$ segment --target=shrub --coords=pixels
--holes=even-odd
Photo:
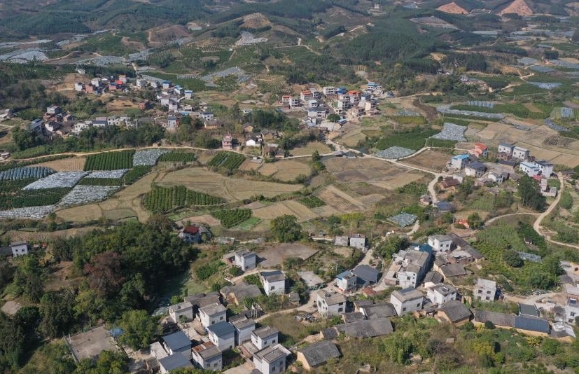
[[[495,329],[495,327],[494,323],[490,321],[486,321],[484,324],[485,328],[488,329]]]

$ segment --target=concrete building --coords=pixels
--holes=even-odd
[[[226,350],[231,349],[235,346],[235,328],[230,323],[226,322],[220,322],[206,327],[210,341],[214,343],[222,351]]]
[[[206,370],[218,371],[222,370],[223,366],[222,359],[222,352],[213,342],[209,341],[210,342],[205,342],[197,346],[193,347],[192,352],[192,357],[196,367]]]
[[[423,294],[419,291],[410,287],[405,289],[399,290],[394,291],[391,295],[390,301],[399,316],[416,311],[421,310],[423,306],[424,298]]]
[[[202,325],[206,328],[209,326],[222,322],[226,322],[226,309],[221,303],[215,303],[199,308],[199,317]]]
[[[541,170],[539,166],[532,162],[521,162],[519,166],[520,171],[530,177],[533,177],[540,174]]]
[[[321,290],[316,293],[316,303],[317,309],[319,314],[325,317],[331,316],[335,316],[340,315],[345,313],[346,309],[346,300],[345,296],[337,292],[330,292]]]
[[[230,322],[234,327],[236,331],[235,335],[236,341],[236,345],[241,345],[243,342],[251,340],[251,336],[256,328],[256,324],[254,320],[244,316],[238,317],[230,317]]]
[[[193,320],[194,316],[193,311],[193,305],[189,302],[186,301],[181,303],[169,306],[169,315],[174,322],[177,323],[183,320],[185,321],[189,321]]]
[[[333,342],[327,340],[312,344],[302,349],[298,350],[297,357],[297,361],[301,363],[304,369],[308,371],[315,367],[321,366],[331,359],[338,359],[341,355],[337,347]]]
[[[411,249],[398,252],[394,257],[385,277],[385,281],[390,284],[406,288],[410,287],[415,288],[422,282],[431,265],[431,254],[427,251]]]
[[[479,278],[476,285],[473,293],[473,297],[477,300],[482,301],[492,301],[495,299],[497,290],[496,282],[490,280]]]
[[[235,265],[239,267],[243,271],[251,270],[255,268],[257,263],[257,258],[256,253],[245,250],[235,252]]]
[[[191,359],[191,341],[183,331],[180,330],[172,334],[163,337],[163,345],[166,351],[171,355],[179,353],[188,359]]]
[[[254,346],[259,350],[261,350],[269,346],[276,345],[279,341],[279,330],[273,327],[268,326],[264,326],[260,328],[255,330],[251,334],[251,341]]]
[[[349,239],[349,246],[352,247],[365,251],[366,247],[366,238],[364,235],[360,234],[353,234]]]
[[[441,252],[449,252],[452,248],[453,242],[451,237],[447,235],[432,235],[428,237],[428,244],[432,247],[434,251]]]
[[[468,154],[462,154],[460,155],[456,155],[452,157],[451,162],[452,167],[456,168],[457,169],[462,169],[470,162],[470,158]]]
[[[274,374],[283,373],[287,370],[286,365],[287,358],[292,353],[280,344],[276,344],[268,347],[255,353],[253,357],[253,362],[256,369],[263,374]]]
[[[465,175],[470,176],[475,178],[479,178],[483,176],[485,174],[486,170],[486,166],[482,163],[477,161],[478,162],[472,162],[465,166]]]
[[[336,276],[336,287],[342,292],[348,292],[352,290],[356,287],[357,279],[356,275],[352,271],[348,270],[341,273]]]
[[[579,317],[579,288],[568,284],[565,284],[565,295],[566,299],[565,304],[565,321],[570,324],[574,325],[576,321],[577,317]]]
[[[159,368],[161,374],[165,374],[169,373],[174,370],[184,368],[192,368],[194,367],[189,359],[188,359],[181,354],[174,354],[163,358],[159,360]]]
[[[441,305],[449,301],[456,300],[457,298],[457,289],[450,285],[442,284],[438,284],[434,286],[427,289],[427,296],[430,301],[434,304]]]
[[[272,294],[285,294],[286,278],[283,272],[276,270],[274,271],[260,272],[260,278],[265,292],[268,296]]]
[[[519,160],[524,160],[522,161],[529,159],[530,153],[530,151],[528,149],[516,146],[513,149],[512,153],[512,157]]]
[[[500,143],[498,147],[498,153],[502,153],[508,155],[509,157],[512,156],[514,145],[507,143]]]

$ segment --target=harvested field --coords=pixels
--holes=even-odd
[[[323,200],[327,204],[337,209],[338,211],[343,212],[365,210],[366,206],[360,201],[333,186],[329,186],[319,191],[318,197]]]
[[[299,222],[307,221],[319,217],[315,212],[296,201],[282,201],[284,202],[279,202],[263,207],[258,208],[253,210],[253,215],[258,218],[265,219],[272,219],[286,214],[296,216]]]
[[[262,164],[251,161],[253,160],[247,159],[239,168],[239,170],[244,171],[251,171],[259,169]]]
[[[293,244],[282,244],[258,253],[259,257],[266,259],[259,264],[265,268],[273,267],[282,264],[284,260],[291,257],[305,260],[317,253],[317,250],[305,245],[291,243]]]
[[[419,172],[415,171],[408,171],[404,173],[399,175],[394,178],[388,180],[371,182],[376,186],[390,190],[394,190],[421,179],[425,176]]]
[[[418,155],[405,159],[403,163],[438,172],[445,168],[447,163],[451,157],[448,153],[430,150],[426,150]]]
[[[10,238],[15,241],[37,241],[42,242],[51,241],[58,237],[67,238],[77,236],[81,236],[85,234],[98,228],[99,227],[93,226],[86,226],[86,227],[55,231],[55,232],[22,231],[15,230],[6,232],[6,236]]]
[[[58,160],[50,161],[33,165],[34,166],[42,166],[51,168],[58,172],[63,171],[80,171],[84,170],[84,165],[87,159],[83,157],[75,157],[73,158],[69,158]]]
[[[331,149],[326,145],[322,143],[318,142],[311,142],[306,145],[308,146],[294,148],[290,151],[291,155],[295,156],[312,155],[313,151],[317,151],[321,154],[326,154],[331,152]]]
[[[273,197],[285,193],[291,193],[299,190],[303,187],[299,185],[289,185],[277,183],[256,181],[241,179],[224,177],[223,175],[200,168],[187,168],[162,175],[156,182],[161,186],[173,186],[182,185],[193,190],[207,193],[216,196],[221,197],[228,201],[237,201],[249,198],[256,195],[263,195],[267,197]]]
[[[264,163],[258,170],[262,175],[271,176],[276,179],[281,181],[288,182],[296,180],[297,177],[301,175],[308,176],[310,175],[312,171],[309,165],[303,162],[295,160],[283,160],[273,163]]]
[[[568,155],[562,154],[549,161],[555,164],[559,164],[564,165],[568,167],[573,168],[579,165],[579,156],[573,155]]]
[[[210,226],[216,226],[220,225],[220,221],[214,217],[209,214],[204,214],[206,215],[194,216],[188,217],[176,222],[177,224],[184,225],[189,221],[198,224],[204,224]]]
[[[359,129],[352,130],[341,136],[339,143],[349,147],[353,147],[357,146],[360,141],[363,141],[367,139],[366,135],[362,133],[362,128],[357,128]]]

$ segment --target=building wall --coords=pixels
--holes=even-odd
[[[417,284],[417,282],[418,274],[411,272],[401,271],[397,273],[398,285],[402,288],[406,288],[410,287],[415,288]]]
[[[232,349],[235,345],[235,334],[233,333],[228,334],[222,337],[218,337],[212,333],[210,333],[209,336],[210,340],[222,350]]]
[[[264,288],[266,295],[277,294],[281,295],[286,293],[285,292],[285,280],[281,281],[271,282],[265,281],[264,284]]]
[[[422,299],[417,299],[408,301],[404,301],[404,302],[399,300],[395,297],[391,297],[391,302],[393,305],[399,316],[407,314],[422,309],[422,305],[423,303]]]
[[[186,308],[179,310],[174,310],[170,307],[170,313],[169,313],[171,317],[175,323],[179,322],[181,318],[181,316],[184,316],[187,321],[189,321],[193,320],[193,308]]]
[[[277,334],[274,334],[274,335],[267,337],[264,339],[255,335],[251,335],[251,342],[260,350],[261,350],[275,344],[277,344],[279,339]]]
[[[219,322],[226,321],[226,312],[223,312],[213,316],[209,316],[201,311],[200,312],[200,319],[203,326],[206,327],[215,324]]]

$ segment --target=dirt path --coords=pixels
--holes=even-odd
[[[521,212],[517,213],[511,213],[494,217],[485,222],[485,225],[488,225],[500,219],[512,216],[523,215],[539,215],[539,213],[527,212]]]
[[[558,173],[558,178],[560,182],[560,189],[555,200],[549,207],[545,212],[541,213],[534,223],[533,227],[535,231],[543,236],[545,236],[546,235],[542,233],[541,227],[541,223],[546,216],[547,216],[553,211],[560,201],[561,195],[564,191],[565,187],[563,178],[561,173]]]

